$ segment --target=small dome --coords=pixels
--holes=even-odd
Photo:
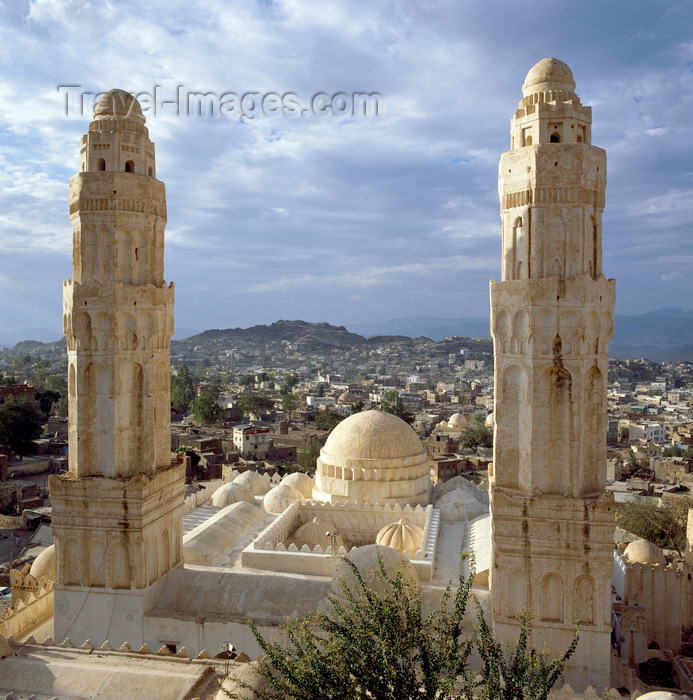
[[[308,499],[312,498],[312,490],[314,485],[314,481],[309,475],[302,472],[295,472],[285,476],[282,480],[281,483],[292,487],[299,491],[304,499]]]
[[[134,119],[144,124],[145,120],[140,104],[135,97],[126,91],[119,89],[112,89],[101,95],[95,106],[94,114],[94,118],[126,117]]]
[[[471,492],[461,489],[455,489],[445,494],[437,500],[435,507],[440,511],[441,519],[448,521],[470,521],[479,516],[487,512],[487,508],[479,502]]]
[[[543,59],[533,66],[527,74],[523,86],[523,95],[527,96],[534,93],[552,90],[561,91],[572,93],[575,89],[575,83],[572,72],[567,64],[555,58],[548,57]]]
[[[376,544],[387,546],[405,554],[408,552],[409,556],[413,556],[420,547],[423,531],[421,527],[405,523],[401,520],[391,523],[381,529],[376,538]]]
[[[462,430],[468,425],[468,420],[462,413],[458,412],[452,415],[448,420],[447,423],[449,429],[458,429]]]
[[[441,498],[446,494],[457,489],[460,489],[469,493],[480,503],[487,507],[489,503],[488,492],[481,489],[473,482],[461,476],[457,476],[445,481],[439,481],[434,490],[434,501]]]
[[[273,690],[269,680],[258,671],[256,663],[246,663],[235,668],[235,670],[222,681],[214,700],[227,700],[231,692],[231,697],[235,697],[241,700],[253,700],[259,697],[264,697]]]
[[[299,548],[304,545],[308,545],[312,549],[319,544],[324,549],[332,545],[332,538],[329,533],[334,532],[335,528],[329,523],[316,517],[313,520],[299,527],[295,532],[293,536],[293,541]],[[335,538],[335,550],[339,550],[340,547],[346,546],[342,537],[339,533]]]
[[[640,539],[632,542],[627,546],[623,552],[623,557],[627,562],[632,563],[655,565],[662,565],[666,562],[661,549],[652,543],[644,539]]]
[[[230,504],[243,501],[251,504],[256,505],[255,499],[252,493],[248,487],[240,483],[234,482],[222,485],[213,495],[211,501],[212,506],[219,508],[223,508]]]
[[[493,429],[494,425],[494,413],[490,412],[487,416],[485,420],[485,426],[489,428]]]
[[[296,489],[290,486],[283,484],[279,484],[268,491],[264,498],[263,505],[266,513],[279,514],[285,511],[290,505],[296,501],[301,500],[301,493]]]
[[[32,564],[29,572],[31,576],[38,580],[44,578],[51,581],[55,581],[55,545],[50,545],[38,555]]]
[[[338,398],[338,403],[343,404],[347,404],[349,405],[355,402],[357,398],[355,394],[348,390],[345,390]]]
[[[383,579],[380,566],[381,561],[388,577],[394,578],[400,570],[409,581],[412,591],[418,592],[420,584],[415,568],[406,556],[394,549],[381,545],[375,544],[359,547],[351,551],[348,558],[357,568],[364,580],[377,595],[390,595],[392,586]],[[342,599],[342,582],[344,582],[353,593],[358,594],[360,589],[351,567],[342,559],[336,567],[331,584],[331,593],[338,598]]]
[[[252,470],[247,471],[242,473],[234,479],[233,483],[238,483],[248,488],[253,495],[265,495],[270,489],[270,485],[268,480],[258,473]]]

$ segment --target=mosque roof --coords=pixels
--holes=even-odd
[[[534,65],[527,74],[523,86],[523,95],[526,96],[533,93],[551,90],[561,90],[570,93],[575,91],[575,83],[571,69],[566,63],[555,58],[548,57],[543,59]]]

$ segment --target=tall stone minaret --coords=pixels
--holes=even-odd
[[[609,342],[613,334],[615,282],[603,277],[601,240],[606,174],[605,151],[591,144],[591,109],[581,104],[569,66],[558,60],[546,57],[528,72],[523,88],[523,98],[511,122],[511,150],[501,155],[499,175],[502,227],[502,282],[491,282],[491,322],[495,359],[495,437],[491,492],[493,559],[490,575],[494,624],[501,638],[510,639],[519,632],[515,615],[525,606],[533,615],[533,646],[540,648],[544,642],[553,653],[562,652],[570,643],[576,616],[580,623],[580,643],[565,676],[574,688],[610,686],[610,585],[613,562],[614,507],[604,491],[606,475],[606,386]]]
[[[51,478],[52,528],[55,538],[55,637],[81,641],[142,644],[142,617],[166,574],[181,564],[184,467],[171,463],[169,374],[170,339],[173,331],[173,288],[163,280],[164,229],[166,221],[165,187],[155,176],[154,150],[139,103],[127,92],[111,89],[96,104],[94,119],[81,143],[81,171],[70,179],[70,214],[73,230],[73,280],[64,284],[64,328],[68,352],[69,473]]]

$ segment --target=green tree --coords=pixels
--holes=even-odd
[[[629,449],[627,458],[623,465],[625,472],[629,475],[633,475],[639,470],[641,466],[637,459],[633,449]]]
[[[32,400],[27,398],[16,398],[10,395],[0,407],[0,443],[16,454],[25,454],[31,451],[31,443],[42,434],[41,418]]]
[[[196,394],[191,375],[187,366],[184,364],[180,366],[176,375],[171,375],[171,392],[170,396],[171,400],[171,407],[174,412],[183,414],[187,412]]]
[[[616,522],[619,527],[662,548],[676,550],[679,556],[683,556],[686,540],[686,529],[688,509],[693,507],[693,498],[687,497],[677,497],[657,504],[643,501],[629,501],[619,504],[616,514]]]
[[[320,411],[319,410],[314,422],[315,427],[321,430],[331,430],[344,419],[344,416],[339,415],[338,413],[329,409],[325,409]]]
[[[67,383],[65,377],[61,375],[49,375],[46,379],[45,389],[52,391],[56,391],[62,395],[67,395]]]
[[[684,448],[680,446],[672,446],[664,449],[662,453],[662,457],[674,457],[691,458],[691,448]]]
[[[465,578],[461,572],[455,595],[449,583],[438,609],[424,617],[421,593],[412,585],[401,569],[392,577],[379,561],[380,570],[369,572],[372,581],[367,581],[351,561],[344,557],[343,562],[351,569],[352,581],[342,581],[340,596],[328,596],[328,610],[306,618],[298,618],[288,621],[277,641],[265,640],[251,621],[250,626],[264,654],[256,663],[259,671],[271,687],[260,696],[272,700],[283,698],[357,700],[376,698],[380,700],[442,700],[483,698],[487,700],[546,700],[551,689],[561,676],[566,662],[574,652],[578,642],[577,630],[568,649],[553,661],[546,653],[527,651],[527,643],[530,627],[529,614],[522,618],[518,644],[508,660],[485,620],[481,606],[477,603],[478,631],[470,640],[462,641],[463,622],[470,596],[474,572]],[[481,677],[468,668],[468,658],[475,646],[482,660]],[[237,681],[241,688],[250,689],[250,685]],[[229,697],[240,697],[223,689]]]
[[[45,386],[47,391],[57,392],[59,394],[58,415],[61,417],[66,417],[68,409],[68,394],[67,383],[65,377],[61,375],[50,375],[46,378],[46,382]]]
[[[286,394],[292,391],[292,390],[299,382],[299,378],[295,375],[291,374],[286,376],[279,389],[279,394]]]
[[[248,389],[255,385],[255,375],[247,373],[240,377],[239,381],[240,387],[241,385],[244,389]]]
[[[196,467],[199,463],[201,458],[200,454],[194,449],[188,446],[181,446],[175,451],[178,453],[184,453],[190,457],[191,463],[192,468]]]
[[[212,394],[216,397],[217,401],[220,397],[224,387],[223,383],[220,378],[216,378],[210,383],[209,390]]]
[[[364,400],[360,399],[352,403],[350,408],[351,410],[351,415],[353,415],[362,411],[363,411],[364,405]]]
[[[253,415],[258,416],[262,413],[272,409],[274,406],[274,401],[268,397],[260,394],[251,394],[243,394],[239,399],[239,405],[244,414],[248,414],[250,418]]]
[[[313,439],[302,445],[297,452],[297,460],[301,470],[308,474],[314,474],[317,467],[317,460],[320,454],[321,445],[318,440]]]
[[[321,383],[317,385],[316,392],[316,396],[319,397],[324,397],[325,393],[325,391],[324,384]]]
[[[410,424],[414,421],[414,416],[405,409],[404,404],[397,390],[389,390],[385,392],[380,408],[382,411],[390,413],[397,416],[403,420]]]
[[[44,367],[38,367],[34,372],[29,379],[29,384],[33,386],[40,391],[44,389],[46,385],[47,379],[47,375],[46,371]]]
[[[192,413],[194,421],[198,424],[213,424],[221,421],[224,413],[222,407],[218,404],[217,399],[210,391],[203,391],[193,399],[190,405],[190,409]]]
[[[579,639],[577,622],[572,640],[568,648],[557,658],[553,659],[546,653],[538,653],[528,648],[528,641],[531,628],[531,614],[525,610],[520,616],[520,630],[518,640],[513,649],[504,650],[486,621],[480,602],[475,600],[479,625],[476,645],[483,663],[482,680],[477,683],[478,689],[473,698],[480,700],[547,700],[551,689],[562,676],[566,662],[576,650]]]
[[[289,416],[290,420],[299,409],[303,403],[302,397],[297,394],[292,393],[288,393],[282,396],[282,410]]]
[[[39,403],[40,411],[46,416],[48,416],[54,403],[60,400],[61,396],[59,392],[47,390],[45,391],[40,391],[35,393],[35,398]]]
[[[477,425],[485,425],[485,417],[483,411],[476,411],[470,415],[470,422]]]
[[[493,431],[484,425],[480,425],[471,421],[467,428],[460,434],[459,439],[460,448],[475,449],[479,447],[493,447]]]

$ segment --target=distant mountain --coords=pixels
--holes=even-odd
[[[693,360],[693,311],[676,308],[668,308],[633,316],[615,316],[615,334],[610,346],[610,353],[617,358],[643,357],[656,361],[666,361]]]
[[[367,341],[360,335],[351,333],[343,326],[336,326],[326,323],[311,323],[299,320],[292,321],[281,320],[269,325],[259,325],[244,329],[239,328],[220,330],[221,329],[208,330],[180,341],[176,341],[177,347],[207,347],[215,345],[226,346],[238,343],[279,343],[284,341],[299,349],[309,346],[313,350],[321,348],[326,350],[335,349],[347,349],[363,346]]]
[[[62,336],[62,332],[48,329],[41,327],[30,328],[19,330],[12,332],[0,332],[0,346],[12,347],[18,343],[27,340],[32,340],[47,343],[53,342],[59,340]]]
[[[320,351],[345,350],[378,346],[412,346],[412,339],[439,341],[449,337],[489,338],[489,321],[485,318],[466,317],[455,319],[426,316],[415,316],[378,323],[357,323],[349,330],[345,327],[322,323],[282,320],[269,325],[260,325],[242,329],[208,330],[174,342],[174,348],[191,349],[195,346],[209,347],[213,346],[226,347],[236,344],[262,344],[285,341],[298,350]],[[672,307],[633,316],[617,315],[615,321],[615,336],[610,345],[610,354],[617,358],[643,357],[656,361],[668,361],[693,360],[693,311]],[[0,336],[0,344],[30,352],[33,346],[48,342],[58,342],[59,334],[46,329],[36,328]],[[18,344],[17,336],[31,339]],[[179,333],[186,333],[192,329],[180,328]]]
[[[379,323],[369,322],[363,322],[351,324],[351,330],[369,338],[373,336],[398,335],[414,338],[423,336],[435,340],[441,340],[447,337],[457,336],[476,337],[490,337],[489,318],[464,317],[460,318],[442,318],[424,315],[391,320]]]
[[[610,353],[617,358],[644,357],[657,361],[693,359],[693,310],[671,307],[632,316],[617,315],[615,319],[615,335],[610,346]],[[486,337],[490,335],[488,318],[473,318],[467,317],[452,319],[424,315],[391,320],[380,323],[354,323],[351,329],[368,337],[378,334],[398,334],[410,337],[426,336],[434,340],[440,340],[450,336]]]

